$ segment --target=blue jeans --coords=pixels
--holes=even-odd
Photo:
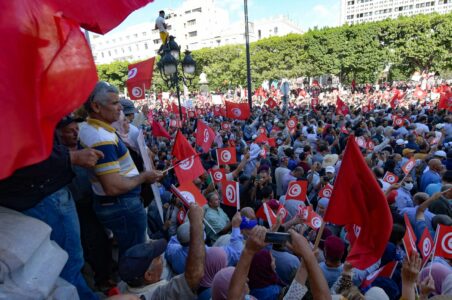
[[[71,194],[68,188],[64,187],[50,195],[46,197],[34,207],[27,210],[23,211],[25,215],[36,218],[44,222],[52,228],[50,239],[54,241],[63,249],[68,253],[68,259],[60,275],[64,279],[75,286],[77,289],[80,299],[98,299],[98,296],[93,293],[86,283],[81,273],[81,269],[84,264],[80,235],[80,228],[75,205]]]
[[[94,210],[99,220],[104,226],[112,231],[118,243],[119,257],[121,257],[127,249],[138,244],[145,242],[146,226],[146,217],[145,210],[139,196],[126,195],[128,196],[107,197],[99,196],[94,196]]]

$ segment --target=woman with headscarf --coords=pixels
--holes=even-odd
[[[277,299],[282,289],[282,283],[278,277],[275,270],[276,270],[275,261],[270,251],[265,249],[263,249],[256,253],[253,258],[248,276],[249,280],[250,294],[260,300],[264,300]]]
[[[209,300],[211,297],[211,290],[213,282],[215,276],[219,271],[227,266],[228,261],[226,252],[222,248],[218,247],[212,247],[207,250],[206,253],[204,272],[204,276],[201,280],[199,289],[198,290],[198,300]]]
[[[228,295],[228,293],[229,285],[235,269],[235,267],[228,267],[222,269],[218,272],[216,274],[213,279],[211,289],[211,299],[214,300],[226,300]]]
[[[442,291],[442,287],[443,283],[447,277],[447,276],[451,274],[450,268],[441,264],[442,263],[432,263],[427,267],[422,270],[419,277],[419,282],[422,282],[429,276],[430,272],[434,282],[435,288],[434,294],[437,295],[441,295]]]

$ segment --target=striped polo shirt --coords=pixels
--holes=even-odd
[[[114,173],[118,173],[122,176],[131,177],[138,175],[139,173],[133,161],[125,144],[117,135],[114,128],[110,125],[102,121],[88,117],[87,123],[81,126],[79,136],[81,145],[85,148],[92,148],[103,152],[104,158],[98,160],[95,168],[91,170],[91,176],[92,188],[95,194],[101,196],[105,196],[105,193],[99,180],[98,177],[107,174]],[[140,193],[140,185],[134,189],[126,193],[136,195]]]

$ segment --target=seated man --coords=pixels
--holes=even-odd
[[[207,198],[208,204],[204,208],[205,212],[206,228],[206,232],[207,236],[212,244],[222,235],[228,233],[231,229],[231,223],[225,212],[221,209],[220,205],[219,196],[217,192],[213,192],[209,194],[208,193]]]
[[[169,281],[161,280],[163,269],[162,259],[161,255],[165,251],[166,243],[163,239],[148,243],[139,244],[127,250],[119,262],[119,274],[121,278],[127,285],[121,287],[123,293],[131,293],[140,296],[140,299],[197,299],[197,295],[194,293],[198,288],[204,273],[205,249],[202,226],[203,213],[202,208],[193,203],[188,213],[188,217],[190,221],[190,234],[191,238],[185,273],[175,277]]]
[[[173,236],[169,242],[165,254],[165,258],[172,270],[176,274],[180,274],[184,272],[189,251],[189,246],[191,243],[191,233],[189,230],[189,223],[184,223],[177,229],[177,236]],[[229,241],[220,247],[226,252],[228,260],[228,266],[235,266],[239,259],[243,248],[243,237],[240,232],[240,227],[242,220],[240,213],[236,213],[232,220],[232,233]]]

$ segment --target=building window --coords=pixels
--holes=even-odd
[[[101,54],[102,58],[104,58],[104,53],[102,51]]]
[[[196,19],[192,19],[192,20],[187,21],[187,25],[192,26],[196,24]]]
[[[117,54],[118,53],[117,49],[114,49],[114,53]]]
[[[148,50],[148,44],[146,43],[144,43],[144,46],[145,50]]]
[[[278,34],[278,27],[274,27],[274,34]]]
[[[193,9],[192,12],[202,12],[202,8],[200,6],[199,8]]]
[[[128,36],[126,36],[127,39],[131,39],[130,38],[129,34]]]
[[[146,32],[142,32],[142,35],[145,36],[146,36]]]
[[[111,51],[108,51],[108,54],[111,58]]]
[[[153,42],[155,44],[159,44],[160,43],[160,39],[154,39]]]
[[[132,50],[130,46],[128,48],[129,53],[130,52],[132,51]]]
[[[261,39],[261,31],[259,28],[258,33],[258,39]]]
[[[186,13],[184,14],[190,14],[192,12],[189,10],[184,12]]]
[[[197,31],[192,31],[194,32],[190,32],[188,33],[189,37],[196,37],[197,35]]]
[[[134,34],[134,37],[137,38],[138,36],[138,34]]]
[[[122,53],[126,53],[125,52],[124,48],[121,48]]]

